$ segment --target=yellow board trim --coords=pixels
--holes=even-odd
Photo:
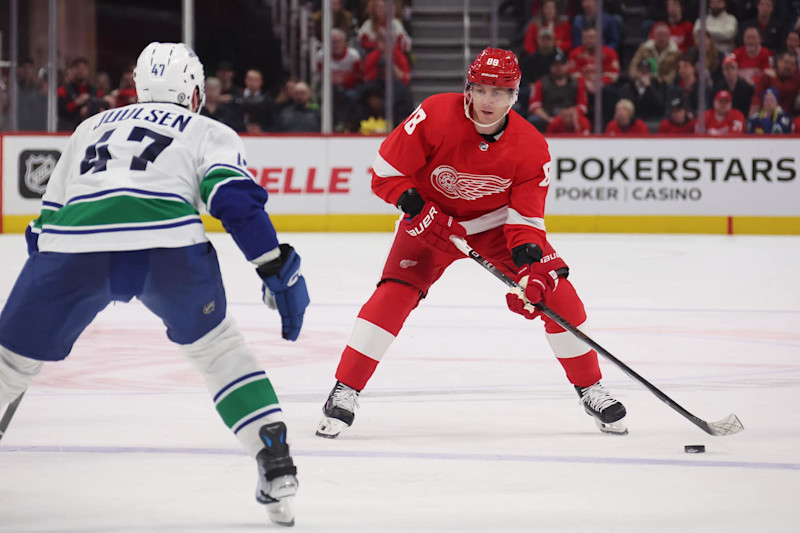
[[[648,233],[694,234],[781,235],[800,235],[800,217],[736,217],[714,216],[611,216],[549,215],[546,219],[548,232],[559,233]],[[278,232],[393,232],[398,217],[394,215],[270,215]],[[2,219],[4,233],[24,233],[28,224],[37,215],[4,215]],[[217,232],[224,231],[221,222],[207,215],[202,215],[206,231]]]

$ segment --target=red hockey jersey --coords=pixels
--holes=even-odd
[[[721,119],[716,114],[715,109],[708,109],[705,115],[705,125],[708,135],[715,135],[740,134],[744,133],[745,118],[741,112],[735,109],[731,109],[727,115]]]
[[[546,237],[544,219],[545,200],[550,180],[550,155],[546,141],[536,128],[515,112],[510,113],[507,127],[495,142],[489,142],[477,132],[473,123],[465,116],[462,93],[445,93],[429,97],[383,141],[373,165],[372,189],[374,193],[392,205],[396,205],[401,194],[410,188],[416,188],[424,200],[434,202],[445,212],[455,217],[471,235],[504,225],[509,249],[529,242],[543,247]]]

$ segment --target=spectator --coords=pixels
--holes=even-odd
[[[17,126],[20,131],[47,131],[47,84],[41,81],[31,59],[23,59],[17,66],[18,103],[17,108]]]
[[[389,131],[388,124],[385,117],[385,103],[382,92],[376,86],[372,86],[364,92],[363,116],[359,121],[359,125],[358,132],[364,135],[385,134]]]
[[[757,29],[760,35],[763,46],[773,51],[777,51],[783,44],[784,38],[784,29],[782,23],[774,15],[774,11],[773,0],[758,0],[757,5],[757,14],[755,17],[745,21],[741,26],[740,33],[740,40],[744,42],[744,32],[749,28],[753,28]]]
[[[361,58],[357,50],[348,46],[346,33],[338,28],[331,29],[331,59],[330,63],[332,83],[334,90],[346,91],[354,89],[363,82],[364,77]],[[323,65],[323,52],[321,49],[317,55],[317,67],[321,72]]]
[[[378,37],[375,48],[367,54],[364,60],[364,81],[371,82],[378,78],[378,70],[385,70],[386,66],[386,61],[385,57],[386,49],[386,30],[381,28],[378,32]],[[393,74],[395,79],[400,81],[405,85],[409,85],[411,78],[411,70],[409,62],[402,50],[398,41],[393,48],[392,58],[393,62]]]
[[[733,51],[738,33],[738,23],[736,18],[731,14],[726,11],[726,0],[709,0],[709,11],[706,21],[706,28],[710,35],[712,40],[718,49],[725,54],[729,53]],[[695,24],[695,35],[700,29],[700,20],[699,17]]]
[[[119,87],[112,91],[111,95],[113,99],[113,108],[121,107],[138,102],[137,101],[137,95],[134,82],[133,71],[136,65],[130,65],[128,69],[121,75]]]
[[[90,116],[109,108],[108,103],[103,100],[96,88],[89,84],[90,73],[88,61],[84,58],[76,58],[70,64],[70,72],[68,80],[58,88],[58,131],[73,131],[78,124]]]
[[[228,124],[238,132],[254,134],[275,131],[276,127],[276,114],[275,103],[270,94],[263,90],[263,75],[258,69],[249,69],[245,76],[245,87],[240,95],[234,98],[230,106],[228,117]],[[224,102],[220,96],[220,101]]]
[[[679,134],[687,134],[694,133],[695,129],[696,121],[689,116],[686,101],[683,97],[678,95],[670,99],[669,106],[668,116],[660,122],[657,133],[670,135]]]
[[[556,54],[550,68],[549,74],[534,84],[531,89],[528,112],[528,120],[541,131],[545,131],[548,125],[559,113],[560,109],[567,107],[577,107],[579,114],[586,114],[588,103],[585,81],[581,78],[570,77],[567,70],[566,57],[559,49]]]
[[[667,18],[663,21],[668,27],[670,32],[671,38],[679,48],[680,52],[684,52],[693,46],[694,42],[693,37],[693,24],[684,18],[682,0],[667,0],[666,4]],[[650,31],[649,36],[650,40],[654,38],[654,30],[656,26],[655,23]]]
[[[548,134],[572,133],[575,134],[587,135],[591,133],[591,123],[585,116],[578,111],[577,107],[573,106],[561,108],[561,109],[556,117],[547,125],[546,132]]]
[[[629,69],[629,75],[632,79],[636,77],[642,61],[650,60],[654,68],[656,79],[668,84],[673,82],[676,75],[677,63],[681,53],[677,45],[671,38],[669,27],[664,22],[657,22],[652,30],[653,38],[646,41],[639,46],[631,61]]]
[[[110,77],[107,72],[98,72],[95,76],[95,80],[94,85],[100,97],[107,102],[108,108],[113,108],[115,103],[114,99],[111,95],[112,91]]]
[[[358,32],[359,43],[366,55],[375,48],[379,29],[387,27],[387,8],[385,0],[369,0],[367,7],[369,17],[361,26]],[[397,18],[392,17],[392,33],[394,37],[395,44],[399,44],[401,50],[405,53],[410,53],[411,42],[410,38],[402,24]],[[393,3],[397,5],[398,1]]]
[[[742,79],[738,74],[738,63],[735,55],[733,53],[726,55],[722,63],[722,69],[723,77],[715,83],[714,88],[715,93],[724,90],[728,92],[732,95],[732,107],[740,112],[745,117],[750,114],[750,107],[754,92],[754,87]]]
[[[792,127],[792,131],[795,135],[800,134],[800,116],[797,116],[794,121]]]
[[[220,80],[215,77],[208,77],[205,81],[205,95],[206,99],[205,104],[200,111],[200,114],[226,124],[229,122],[229,105],[221,102],[220,98],[222,94],[222,85]]]
[[[228,104],[232,102],[234,98],[239,97],[243,89],[234,83],[235,71],[232,63],[228,61],[223,61],[218,64],[216,71],[216,77],[220,80],[222,87],[222,92],[220,98],[220,103]]]
[[[665,108],[665,95],[666,87],[658,78],[653,75],[652,62],[646,59],[642,59],[633,73],[632,79],[620,88],[620,98],[626,99],[633,102],[640,118],[647,122],[656,122],[664,116]]]
[[[686,103],[689,116],[692,119],[696,118],[697,114],[700,87],[698,86],[696,63],[691,55],[685,54],[679,59],[678,68],[678,76],[675,82],[667,88],[667,96],[670,100],[676,97],[682,97]],[[706,102],[710,101],[710,92],[707,87],[702,89],[706,92]]]
[[[726,90],[721,90],[715,96],[712,109],[707,110],[705,114],[705,123],[706,133],[710,135],[721,135],[740,134],[744,133],[745,116],[739,111],[732,107],[732,96],[730,92]]]
[[[321,128],[321,117],[319,109],[317,105],[311,101],[311,92],[309,87],[305,82],[299,81],[294,86],[291,94],[292,104],[282,109],[278,118],[279,131],[296,133],[307,132],[311,132],[318,133]]]
[[[589,26],[582,29],[582,44],[571,51],[568,56],[568,67],[571,74],[576,77],[584,79],[587,90],[590,94],[594,94],[596,89],[594,76],[595,60],[594,56],[597,43],[596,32],[594,26]],[[610,85],[616,82],[619,76],[620,70],[618,55],[612,48],[601,45],[602,55],[602,61],[601,65],[602,73],[601,82],[605,85]]]
[[[331,4],[332,22],[332,29],[338,29],[344,33],[346,42],[355,36],[355,20],[351,11],[343,8],[342,4],[342,0],[330,0]],[[321,8],[311,14],[311,19],[314,26],[315,35],[318,40],[322,40],[322,10]]]
[[[774,61],[772,52],[761,45],[761,37],[758,28],[750,27],[744,31],[744,45],[734,50],[733,54],[736,56],[739,69],[739,76],[754,87],[769,68],[770,71],[774,66]]]
[[[722,59],[726,56],[716,46],[711,38],[709,32],[706,35],[706,44],[705,71],[707,83],[714,83],[721,79],[721,67]],[[699,44],[692,47],[686,52],[692,59],[696,63],[699,57]],[[695,43],[699,43],[699,32],[695,32],[694,38]]]
[[[649,135],[649,130],[644,122],[640,119],[635,117],[635,106],[630,100],[624,99],[620,99],[616,105],[614,119],[609,122],[606,128],[605,133],[612,136],[628,136]]]
[[[289,76],[283,83],[279,92],[275,98],[275,103],[277,108],[277,112],[280,113],[285,108],[291,106],[293,102],[292,95],[294,87],[299,80],[296,76]]]
[[[572,25],[572,47],[580,47],[584,42],[583,30],[589,26],[595,28],[595,21],[598,13],[596,0],[581,0],[581,4],[583,8],[583,13],[574,17]],[[601,44],[610,48],[616,52],[619,48],[621,42],[619,23],[615,17],[605,12],[601,13],[602,40]]]
[[[800,70],[800,31],[796,29],[791,29],[787,34],[785,41],[785,50],[792,52],[795,56],[798,61],[798,70]]]
[[[798,108],[798,97],[800,93],[800,74],[798,74],[797,59],[793,53],[788,51],[778,53],[775,71],[762,76],[755,89],[750,108],[751,114],[761,109],[762,103],[760,97],[768,88],[773,87],[777,92],[779,101],[784,103],[787,113],[795,115]]]
[[[524,37],[524,51],[526,55],[532,54],[536,51],[538,43],[538,33],[545,28],[551,31],[555,39],[555,46],[567,53],[572,49],[571,25],[568,21],[561,18],[557,8],[556,0],[543,0],[539,17],[532,19],[526,30]]]
[[[782,134],[791,133],[792,129],[792,119],[780,106],[778,91],[770,87],[764,91],[761,97],[762,103],[760,110],[750,116],[747,121],[747,133],[756,134]]]
[[[548,73],[551,65],[557,53],[560,52],[566,58],[565,52],[555,46],[555,40],[553,32],[548,28],[543,28],[537,32],[537,46],[534,52],[523,57],[520,61],[520,66],[522,74],[522,85],[531,84],[536,82]],[[523,99],[522,92],[519,99]]]

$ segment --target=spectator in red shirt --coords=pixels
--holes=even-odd
[[[378,78],[378,68],[385,68],[386,36],[385,29],[378,30],[378,38],[376,42],[376,47],[364,58],[364,80],[368,82],[372,81]],[[394,78],[406,85],[410,84],[411,76],[411,70],[410,65],[406,56],[403,52],[399,41],[396,41],[392,54]]]
[[[552,31],[555,38],[555,45],[567,54],[572,48],[571,25],[567,20],[563,20],[557,10],[557,5],[555,0],[543,0],[539,16],[531,20],[525,32],[524,39],[524,49],[526,54],[532,54],[536,51],[537,45],[537,36],[539,31],[544,28],[548,28]]]
[[[575,106],[562,108],[557,116],[547,125],[546,134],[554,134],[569,133],[587,135],[591,132],[591,123],[585,116],[581,114]]]
[[[800,116],[799,116],[795,118],[795,119],[792,126],[792,131],[795,135],[800,134]]]
[[[798,61],[798,70],[800,70],[800,30],[792,29],[787,33],[784,46],[787,51],[793,52],[796,57]]]
[[[696,121],[690,118],[689,115],[686,102],[684,98],[680,96],[676,96],[670,100],[668,117],[662,120],[656,133],[673,135],[676,134],[687,134],[694,133]]]
[[[744,31],[743,38],[744,45],[734,50],[733,53],[736,56],[739,69],[739,76],[752,85],[756,85],[760,77],[764,74],[766,70],[773,68],[773,55],[771,51],[761,45],[761,37],[758,28],[754,27],[749,27]]]
[[[795,55],[787,50],[778,54],[775,68],[773,73],[769,72],[760,78],[751,102],[750,114],[757,112],[762,106],[762,95],[767,88],[774,87],[778,93],[780,102],[784,103],[785,111],[792,115],[799,109],[797,100],[800,93],[800,74],[798,74],[797,59]]]
[[[568,70],[574,76],[585,81],[587,90],[591,95],[596,92],[594,73],[595,63],[594,55],[597,43],[596,29],[591,26],[582,29],[582,38],[583,44],[572,50],[568,56]],[[617,53],[611,48],[601,45],[602,61],[601,65],[603,85],[610,85],[616,82],[620,73],[620,65]]]
[[[76,58],[70,63],[71,77],[69,81],[58,87],[57,93],[58,97],[58,131],[73,131],[81,121],[101,111],[109,108],[109,104],[104,100],[96,88],[89,84],[90,72],[88,60],[84,58]]]
[[[353,89],[363,82],[364,75],[361,62],[361,58],[357,50],[348,46],[346,33],[338,28],[331,28],[331,76],[334,89],[347,90]],[[321,49],[317,55],[317,67],[320,72],[323,66],[323,52]]]
[[[735,55],[731,53],[725,56],[722,62],[722,71],[723,77],[714,85],[714,91],[717,92],[724,90],[732,94],[733,104],[733,108],[736,109],[746,116],[750,113],[750,107],[754,92],[754,87],[738,76],[738,64]]]
[[[663,21],[669,28],[672,41],[676,44],[681,52],[684,52],[693,46],[693,24],[683,18],[683,5],[682,0],[666,0],[667,19]],[[654,38],[654,25],[651,29],[649,35],[650,40]]]
[[[616,105],[614,119],[609,122],[606,128],[605,133],[612,136],[630,136],[649,135],[649,130],[646,125],[641,119],[635,118],[635,106],[629,99],[620,99]]]
[[[555,117],[560,109],[567,107],[577,107],[579,114],[585,114],[588,106],[588,100],[584,80],[573,78],[568,75],[565,54],[559,50],[556,54],[550,67],[550,73],[531,86],[531,91],[528,111],[529,115],[528,120],[541,131],[545,131],[547,126]]]
[[[721,90],[715,96],[712,109],[707,110],[705,114],[705,123],[706,133],[710,135],[719,135],[744,134],[745,116],[736,109],[732,108],[732,97],[731,93],[725,90]]]
[[[114,107],[121,107],[138,102],[133,75],[133,68],[136,65],[131,65],[129,69],[123,73],[120,79],[119,87],[111,92],[111,96],[114,98]]]

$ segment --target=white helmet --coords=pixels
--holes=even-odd
[[[203,66],[193,50],[183,43],[167,43],[151,42],[140,54],[133,74],[139,102],[158,102],[175,103],[195,112],[199,112],[205,102],[205,84]],[[199,105],[196,110],[192,110],[192,99],[195,89],[199,89]]]

